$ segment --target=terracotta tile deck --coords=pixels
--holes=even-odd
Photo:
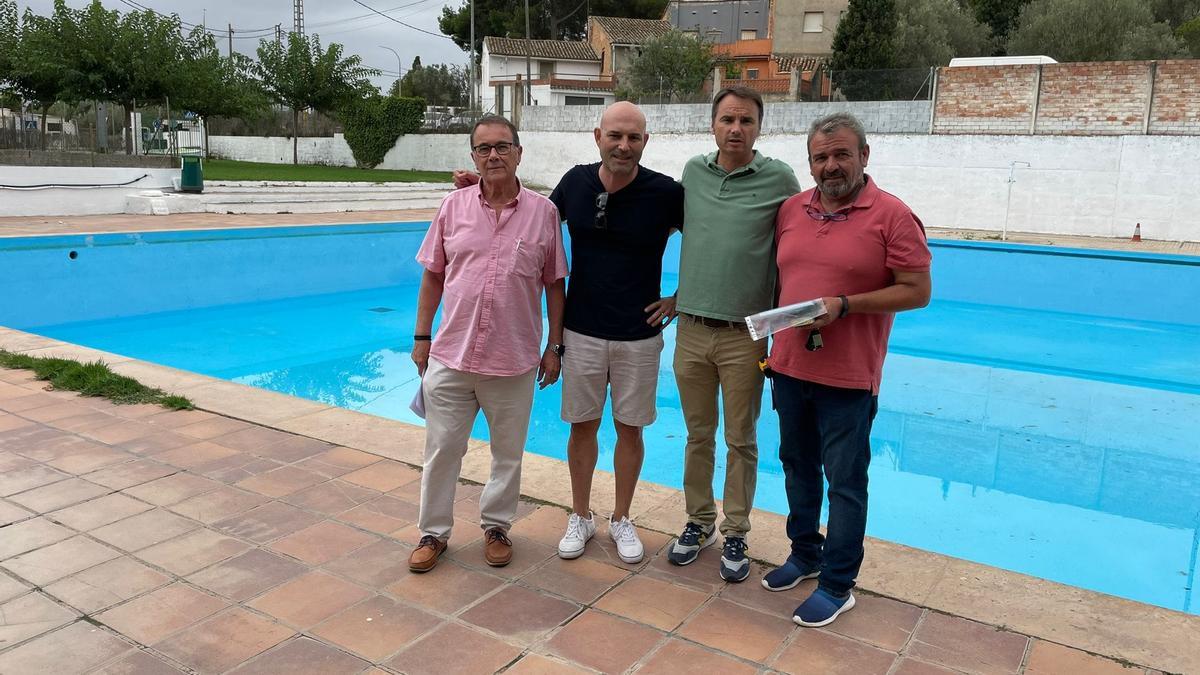
[[[511,534],[518,547],[513,565],[497,570],[484,564],[477,529],[463,522],[443,563],[428,575],[410,575],[405,564],[413,539],[415,467],[352,448],[295,436],[220,415],[125,409],[93,399],[49,394],[24,371],[0,371],[0,488],[0,673],[285,673],[463,673],[676,672],[904,674],[937,673],[1148,673],[1146,668],[861,591],[860,606],[827,629],[800,629],[787,616],[812,585],[775,595],[759,588],[763,565],[741,586],[720,582],[711,549],[697,564],[680,570],[663,563],[669,536],[645,528],[647,561],[635,566],[620,564],[601,532],[578,561],[558,560],[554,548],[565,514],[558,506],[525,504]],[[83,447],[76,415],[59,416],[66,405],[125,429],[108,441],[89,439],[85,451],[105,458],[103,468],[92,462],[65,462],[48,448]],[[188,428],[203,443],[153,448],[127,440]],[[203,456],[227,469],[271,458],[274,470],[248,475],[211,470]],[[458,497],[464,514],[477,507],[478,486],[461,485]]]

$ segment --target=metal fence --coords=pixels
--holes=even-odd
[[[813,97],[804,100],[853,101],[931,100],[933,89],[933,68],[916,68],[911,69],[861,70],[842,70],[818,71],[814,74],[812,91]]]

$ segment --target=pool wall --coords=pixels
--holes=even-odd
[[[427,223],[376,224],[35,237],[0,238],[0,325],[21,328],[106,318],[127,317],[160,312],[391,286],[419,280],[420,267],[411,259],[427,229]]]
[[[429,224],[425,223],[375,224],[238,229],[234,230],[0,238],[0,324],[21,329],[46,325],[398,285],[419,280],[421,270],[412,257]],[[1079,313],[1096,316],[1200,326],[1200,257],[1110,252],[977,242],[934,240],[934,299]],[[672,236],[664,262],[664,273],[677,274],[680,236]],[[1052,277],[1061,273],[1045,264],[1049,255],[1070,268],[1071,286],[1052,283]],[[971,281],[982,276],[1005,281],[990,286]]]

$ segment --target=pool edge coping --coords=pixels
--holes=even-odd
[[[1084,589],[870,537],[860,579],[862,591],[1138,665],[1170,672],[1200,672],[1200,616]],[[0,325],[0,348],[34,355],[105,361],[114,371],[192,399],[199,409],[274,429],[314,438],[421,467],[424,441],[423,427],[89,348]],[[631,515],[640,527],[673,535],[684,519],[683,492],[653,482],[640,482]],[[570,487],[563,461],[527,452],[523,462],[521,495],[566,510],[570,502]],[[752,557],[774,565],[782,564],[790,551],[785,536],[751,534]],[[487,442],[471,440],[460,477],[482,483],[487,481],[491,460]],[[597,470],[603,478],[594,482],[592,500],[598,512],[611,511],[615,495],[611,472]],[[758,532],[779,533],[784,530],[785,516],[754,508],[752,518]]]

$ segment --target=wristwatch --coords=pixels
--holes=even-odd
[[[561,344],[550,344],[547,348],[551,351],[556,355],[561,358],[565,352],[565,345]]]

